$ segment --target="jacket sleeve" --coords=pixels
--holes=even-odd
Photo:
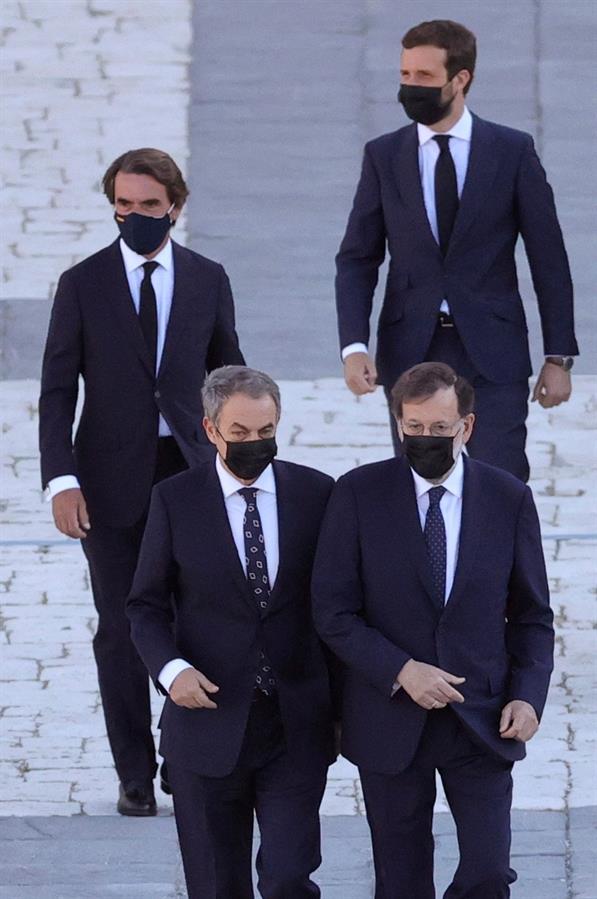
[[[410,655],[385,637],[379,630],[367,624],[364,606],[364,592],[360,569],[360,551],[357,507],[353,489],[341,478],[333,492],[326,513],[320,535],[315,559],[312,588],[314,621],[321,638],[342,662],[379,690],[385,697],[390,697],[396,677],[406,662],[410,659]]]
[[[345,234],[336,258],[336,302],[338,321],[340,349],[354,343],[368,343],[370,332],[370,318],[374,293],[379,274],[379,268],[385,257],[386,234],[379,179],[368,144],[365,148],[360,179],[354,199]]]
[[[244,365],[245,361],[239,346],[239,342],[235,327],[235,315],[234,306],[230,283],[225,270],[221,268],[218,300],[215,325],[208,348],[206,360],[206,365],[208,373],[215,369],[225,365]]]
[[[547,180],[545,172],[535,150],[531,137],[522,153],[516,185],[516,200],[518,216],[518,225],[524,242],[538,304],[542,328],[545,355],[574,355],[579,353],[574,331],[573,288],[568,259],[557,215],[552,189]]]
[[[531,491],[526,487],[518,517],[515,539],[514,562],[510,579],[507,609],[506,644],[510,659],[509,700],[523,700],[531,704],[540,718],[545,704],[553,663],[554,641],[553,614],[549,604],[549,592],[541,541],[540,526]]]
[[[169,517],[165,503],[157,486],[152,493],[150,508],[133,583],[125,609],[131,624],[131,638],[159,691],[165,692],[159,682],[158,677],[165,664],[180,656],[172,629],[172,596],[175,584],[175,565],[172,553],[172,538]]]
[[[43,359],[39,405],[39,440],[41,459],[42,488],[46,487],[50,480],[63,475],[78,475],[73,454],[72,430],[78,395],[78,380],[83,368],[83,342],[81,317],[75,280],[72,272],[66,272],[60,277],[53,305]]]

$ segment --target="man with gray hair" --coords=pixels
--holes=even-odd
[[[332,478],[310,468],[276,460],[276,432],[281,410],[279,388],[268,375],[242,366],[226,366],[210,373],[202,390],[205,434],[217,450],[216,459],[161,483],[155,487],[128,608],[132,638],[157,687],[167,695],[161,722],[160,752],[167,761],[189,899],[246,899],[253,896],[251,862],[254,812],[259,824],[261,845],[257,857],[258,886],[263,898],[307,899],[321,894],[309,875],[320,865],[319,809],[329,765],[334,758],[330,681],[326,658],[311,621],[310,577],[320,525],[332,487]],[[172,595],[175,620],[172,630]]]

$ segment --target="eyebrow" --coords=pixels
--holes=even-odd
[[[230,425],[230,429],[234,428],[238,428],[244,431],[248,432],[250,429],[246,427],[246,426],[238,422],[234,422]],[[269,423],[257,428],[258,432],[274,427],[274,423]]]
[[[158,198],[149,198],[139,202],[143,205],[152,204],[158,204],[162,201]],[[124,197],[117,197],[116,200],[117,203],[130,203],[134,202],[130,198]]]
[[[442,419],[431,422],[429,426],[440,424],[450,424],[450,422],[445,419]],[[407,423],[416,424],[424,424],[419,420],[414,418],[405,419]]]

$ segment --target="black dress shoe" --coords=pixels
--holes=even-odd
[[[164,760],[161,765],[160,770],[160,785],[162,792],[168,795],[172,795],[172,790],[169,781],[167,764]]]
[[[155,816],[157,813],[157,807],[152,787],[133,787],[125,790],[121,782],[119,785],[119,797],[117,805],[117,811],[122,815],[127,816],[146,817]]]

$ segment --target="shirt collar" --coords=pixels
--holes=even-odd
[[[454,468],[447,479],[441,484],[446,490],[455,496],[461,498],[463,493],[464,471],[464,465],[462,452],[461,452]],[[423,478],[415,471],[411,468],[417,499],[419,499],[433,487],[438,486]]]
[[[462,116],[452,127],[449,131],[441,133],[470,142],[472,133],[472,115],[465,105]],[[419,145],[423,146],[439,133],[424,125],[417,122],[417,130]]]
[[[247,486],[241,483],[229,472],[225,468],[219,455],[217,453],[215,467],[225,499]],[[276,486],[274,472],[271,462],[251,486],[252,489],[258,489],[271,494],[276,495]]]
[[[120,249],[123,259],[125,267],[127,273],[134,271],[148,261],[145,257],[132,250],[121,237],[120,242]],[[172,243],[169,237],[167,243],[152,261],[156,262],[164,268],[168,270],[172,269],[173,265],[173,258]]]

